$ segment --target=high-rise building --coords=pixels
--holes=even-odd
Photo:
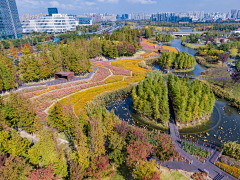
[[[225,17],[228,19],[232,18],[231,17],[231,12],[228,12],[227,16]]]
[[[1,39],[14,38],[20,38],[21,36],[22,29],[16,4],[15,0],[0,0],[0,37]]]
[[[201,11],[200,15],[200,19],[204,19],[204,11]]]
[[[199,18],[200,16],[200,12],[199,11],[195,11],[194,14],[195,18]]]
[[[52,14],[58,14],[58,9],[56,8],[48,8],[48,12],[49,16],[52,16]]]
[[[236,19],[237,14],[237,10],[236,9],[232,9],[231,12],[231,17],[232,19]]]
[[[237,19],[240,19],[240,10],[238,10],[237,17]]]

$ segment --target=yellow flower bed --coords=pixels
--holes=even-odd
[[[93,88],[73,95],[68,98],[62,100],[63,103],[66,104],[70,103],[71,104],[75,104],[74,106],[74,110],[77,116],[79,116],[81,111],[83,118],[87,119],[87,116],[84,111],[84,108],[87,102],[91,101],[94,97],[107,91],[111,91],[125,87],[129,84],[125,82],[117,82],[117,83],[106,85],[98,87]]]
[[[239,178],[240,174],[240,169],[234,166],[230,166],[226,164],[220,162],[216,162],[215,164],[218,168],[220,164],[220,168],[229,174],[230,174],[235,177],[238,178]]]
[[[159,49],[151,49],[154,51],[158,52]]]
[[[149,40],[145,39],[144,38],[143,42],[149,44],[150,46],[154,46],[156,45],[147,41]]]
[[[105,84],[117,82],[122,81],[124,76],[122,75],[114,75],[116,76],[112,76],[105,80],[104,82]]]
[[[168,46],[162,46],[163,49],[167,49],[171,52],[179,53],[178,52],[176,49],[176,48]]]
[[[170,51],[171,52],[179,53],[178,52],[176,49],[176,48],[168,46],[162,46],[162,49],[166,49]],[[143,42],[149,44],[150,46],[154,46],[154,48],[156,44],[151,43],[146,40],[148,39],[144,39]],[[158,51],[159,50],[155,48],[151,49],[154,51]],[[159,47],[158,44],[157,47]]]
[[[135,59],[133,60],[126,60],[114,61],[111,63],[113,66],[121,68],[132,71],[132,77],[126,77],[123,82],[123,77],[122,75],[118,75],[110,77],[105,81],[106,85],[101,86],[88,89],[84,90],[86,91],[79,92],[68,97],[60,101],[64,104],[73,105],[74,105],[74,111],[78,117],[80,113],[80,111],[84,118],[88,118],[84,111],[84,108],[87,102],[91,101],[94,97],[102,93],[107,91],[111,91],[125,87],[129,85],[129,83],[134,83],[144,79],[150,70],[145,69],[138,66],[139,62],[143,61],[141,60],[143,59]],[[111,84],[106,84],[108,83],[113,83]]]
[[[114,66],[128,70],[132,71],[132,75],[135,76],[139,75],[140,72],[141,76],[144,76],[145,79],[145,77],[150,70],[147,70],[138,66],[138,64],[142,61],[144,60],[140,59],[134,59],[132,60],[127,60],[113,61],[112,64]],[[141,74],[142,73],[144,74]]]

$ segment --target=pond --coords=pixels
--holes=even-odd
[[[181,52],[186,52],[191,55],[194,56],[197,51],[195,50],[181,45],[181,39],[175,39],[169,42],[171,43],[167,44],[169,45],[176,48],[177,49]],[[176,74],[182,75],[195,76],[201,75],[201,74],[206,68],[202,66],[197,63],[196,62],[195,68],[194,70],[189,72],[185,72],[175,73]],[[179,29],[183,32],[189,32],[193,31],[193,29]],[[157,66],[153,68],[153,70],[160,69],[160,68],[161,67]]]
[[[192,55],[194,56],[197,51],[193,49],[191,49],[187,47],[181,45],[181,39],[175,39],[171,41],[171,46],[176,48],[181,52],[187,52],[187,53]],[[185,75],[187,74],[189,76],[196,76],[201,75],[201,74],[206,68],[202,66],[197,63],[196,62],[195,69],[193,71],[180,73],[174,73],[176,74]]]
[[[225,100],[220,99],[216,99],[214,111],[209,121],[198,126],[192,128],[188,128],[180,130],[180,135],[187,135],[195,138],[201,141],[210,143],[214,145],[221,146],[222,143],[229,141],[237,141],[240,143],[239,135],[240,137],[240,115],[235,108],[229,106]],[[110,105],[106,107],[108,111],[114,110],[115,114],[122,120],[127,122],[131,125],[135,125],[143,127],[141,124],[136,122],[132,117],[132,111],[133,113],[132,104],[132,98],[130,97],[119,101],[115,102]],[[195,123],[198,123],[197,119]]]
[[[222,99],[216,98],[214,111],[213,112],[209,121],[197,127],[192,128],[188,128],[180,130],[180,134],[183,135],[193,136],[195,138],[202,141],[211,143],[212,144],[217,145],[219,146],[225,142],[230,141],[238,141],[239,144],[240,142],[239,138],[240,134],[240,115],[236,108],[231,107],[226,101]]]
[[[227,101],[217,98],[216,98],[214,111],[211,116],[210,121],[207,122],[193,128],[187,128],[180,130],[180,135],[187,135],[199,140],[213,144],[219,146],[223,143],[229,141],[236,141],[240,144],[240,113],[234,108],[228,105]],[[109,110],[114,110],[115,114],[122,120],[127,121],[130,125],[134,124],[141,127],[140,123],[135,122],[132,117],[133,108],[132,107],[132,98],[130,97],[113,103],[106,108]],[[193,56],[196,52],[195,50],[182,46],[181,45],[181,39],[176,39],[171,42],[171,46],[176,47],[181,51],[185,51]],[[201,65],[196,64],[195,70],[187,74],[196,76],[202,74],[200,73],[206,69],[200,66]]]

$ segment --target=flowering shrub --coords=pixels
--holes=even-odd
[[[204,173],[197,172],[195,173],[190,177],[194,180],[207,180],[207,173],[203,172]]]
[[[226,172],[230,174],[238,179],[240,175],[240,169],[234,166],[230,166],[226,164],[220,162],[216,162],[215,165],[220,168]]]
[[[83,110],[87,102],[91,101],[94,97],[106,91],[111,91],[122,88],[127,86],[128,84],[124,82],[118,82],[116,83],[111,84],[104,86],[102,86],[90,89],[90,90],[78,93],[72,96],[67,100],[63,100],[66,101],[71,101],[71,104],[75,104],[74,106],[74,110],[77,116],[79,116],[81,110]],[[82,113],[84,117],[88,117],[87,116],[84,111]]]
[[[151,50],[155,48],[155,44],[149,43],[145,38],[141,43],[141,45],[144,51],[145,50]]]
[[[34,103],[34,108],[37,112],[37,116],[45,119],[47,115],[43,112],[57,99],[59,99],[71,94],[74,94],[67,98],[63,99],[64,105],[69,104],[74,105],[74,110],[77,116],[80,114],[80,110],[83,110],[87,102],[91,101],[94,97],[102,93],[107,91],[111,91],[125,87],[130,83],[137,82],[145,78],[145,77],[149,71],[138,66],[138,63],[142,61],[142,59],[135,59],[131,60],[126,60],[116,61],[112,62],[112,65],[109,65],[109,63],[103,63],[102,65],[97,62],[93,63],[93,65],[98,67],[98,70],[93,77],[91,81],[82,80],[84,81],[71,82],[64,84],[49,87],[49,90],[45,90],[34,92],[31,95],[29,94],[25,96],[32,97],[38,95],[40,95],[33,99]],[[124,73],[132,71],[132,77],[125,78],[123,82],[123,76],[117,75],[119,76],[113,76],[106,79],[111,73],[108,68],[116,68],[116,73],[119,72]],[[77,92],[88,88],[92,89],[87,90],[77,93]],[[108,83],[113,83],[108,85],[100,86],[99,85],[107,84]],[[84,112],[84,117],[88,117],[87,116]],[[100,87],[93,88],[93,87],[98,86]],[[103,67],[104,65],[109,67]],[[107,79],[104,81],[102,80]]]
[[[228,156],[222,155],[219,160],[220,162],[226,164],[230,166],[234,166],[238,168],[240,168],[240,162],[237,160]]]
[[[166,49],[170,51],[171,52],[179,53],[178,52],[176,49],[176,48],[168,46],[162,46],[162,49]]]
[[[123,80],[123,75],[115,75],[117,76],[112,76],[108,78],[103,82],[106,84],[111,83],[118,82]]]
[[[124,60],[116,61],[112,62],[112,65],[117,67],[121,67],[125,69],[133,71],[132,72],[132,76],[135,77],[141,77],[143,80],[149,71],[150,73],[150,70],[147,70],[143,68],[141,68],[138,66],[139,62],[143,61],[140,59],[134,59],[132,60]]]
[[[159,46],[149,42],[145,39],[141,42],[141,46],[143,47],[143,50],[147,50],[158,51],[158,49],[161,47]],[[171,52],[179,53],[178,52],[176,49],[176,48],[168,46],[163,46],[160,48],[165,49],[166,49],[170,51]]]
[[[114,75],[130,75],[131,71],[119,68],[116,67],[111,65],[110,62],[106,61],[101,61],[103,62],[94,62],[98,64],[97,65],[103,66],[109,68],[112,72]]]
[[[103,80],[112,74],[110,73],[109,69],[101,67],[98,67],[98,69],[93,78],[92,79],[93,83],[94,82]]]

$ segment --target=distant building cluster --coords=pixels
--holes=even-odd
[[[133,20],[141,20],[162,21],[184,23],[194,22],[217,21],[223,21],[227,20],[236,21],[240,21],[240,10],[234,9],[227,13],[211,12],[213,13],[206,13],[203,11],[190,11],[186,13],[166,12],[160,12],[151,14],[141,13],[118,14],[114,14],[102,13],[103,14],[89,13],[83,15],[85,16],[75,15],[71,15],[63,14],[59,13],[57,8],[48,8],[48,14],[43,14],[43,13],[32,15],[28,14],[24,14],[21,16],[19,16],[15,0],[0,0],[0,39],[15,38],[21,38],[21,33],[42,32],[54,33],[57,32],[75,31],[77,26],[89,26],[93,24],[104,22],[114,22],[120,20],[128,21]]]
[[[150,20],[151,16],[150,14],[142,13],[132,13],[128,14],[124,14],[120,15],[118,14],[116,18],[118,20]]]
[[[234,9],[227,13],[211,12],[213,13],[206,13],[203,11],[194,11],[196,12],[190,11],[186,13],[182,13],[166,12],[161,12],[155,13],[151,15],[151,20],[154,21],[160,21],[179,22],[196,22],[215,21],[220,21],[227,20],[240,21],[240,10],[238,10]]]
[[[34,19],[40,19],[40,18],[45,16],[48,14],[41,13],[39,14],[32,15],[28,14],[24,14],[21,16],[19,16],[20,21],[23,22],[21,21],[26,21]]]

